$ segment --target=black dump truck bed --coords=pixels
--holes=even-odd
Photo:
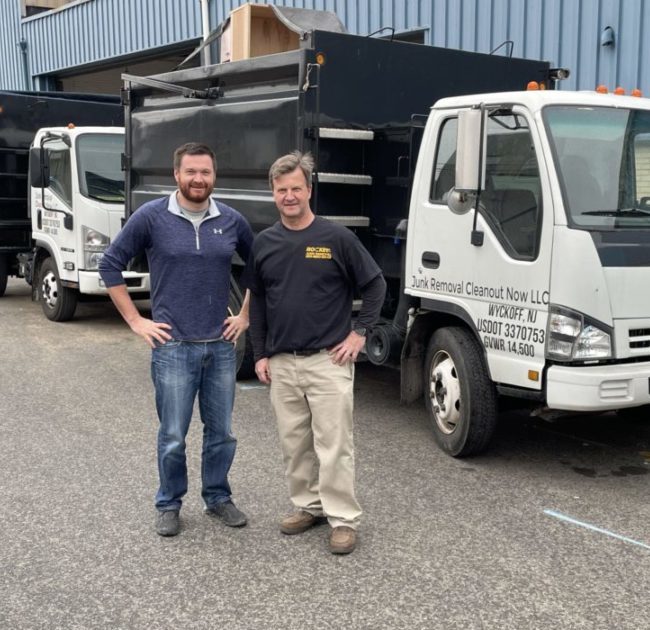
[[[279,156],[296,149],[313,152],[317,167],[311,204],[314,211],[355,229],[389,278],[400,276],[399,248],[395,244],[395,227],[407,215],[409,187],[424,121],[433,102],[445,96],[524,89],[529,81],[548,81],[549,63],[473,53],[317,30],[309,34],[299,50],[165,74],[143,80],[125,75],[127,178],[127,216],[147,200],[170,192],[175,186],[171,173],[172,150],[186,141],[204,141],[213,147],[218,158],[217,197],[242,212],[257,231],[278,220],[267,181],[268,166]]]
[[[10,273],[16,263],[12,255],[30,250],[31,225],[28,213],[28,188],[27,181],[29,148],[37,130],[43,127],[64,126],[72,123],[77,125],[119,126],[123,124],[123,110],[120,106],[118,97],[100,95],[53,92],[20,92],[0,91],[0,255],[6,263]]]

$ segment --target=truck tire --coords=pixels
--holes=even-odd
[[[237,379],[242,380],[250,379],[255,377],[255,371],[252,344],[248,331],[239,337],[236,344],[236,369]],[[241,310],[241,297],[238,291],[231,286],[229,295],[228,316],[236,315]]]
[[[7,260],[5,256],[0,256],[0,298],[4,295],[6,289],[8,277],[8,269]]]
[[[443,450],[454,457],[462,457],[480,453],[487,447],[496,426],[497,414],[497,397],[496,390],[489,377],[481,346],[470,332],[460,327],[439,328],[430,339],[426,355],[424,393],[426,406],[430,416],[436,441]]]
[[[49,320],[59,322],[68,321],[73,317],[76,307],[78,299],[78,295],[75,290],[62,286],[56,266],[56,264],[52,258],[48,257],[42,262],[41,269],[39,287],[39,296],[44,314]]]

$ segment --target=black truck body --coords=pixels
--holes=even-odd
[[[444,96],[524,89],[529,81],[545,82],[552,89],[547,63],[315,30],[305,36],[299,50],[143,78],[124,75],[123,101],[125,105],[127,217],[146,201],[168,193],[176,187],[170,172],[173,149],[187,141],[205,141],[215,150],[218,165],[216,197],[245,214],[256,232],[274,223],[278,216],[270,193],[267,177],[269,165],[279,156],[296,149],[313,152],[316,163],[311,209],[354,229],[380,265],[390,285],[386,314],[394,313],[399,297],[401,236],[395,234],[400,221],[407,217],[409,190],[424,122],[432,104]]]
[[[22,92],[0,91],[0,296],[4,293],[8,275],[16,275],[18,268],[17,254],[29,252],[32,246],[31,237],[31,223],[28,206],[29,189],[28,172],[29,149],[37,129],[45,127],[65,126],[71,123],[77,126],[87,125],[98,126],[121,126],[123,122],[123,110],[120,106],[119,97],[87,94],[48,92]]]

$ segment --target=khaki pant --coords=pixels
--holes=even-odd
[[[332,527],[343,525],[355,528],[361,515],[361,509],[354,496],[353,397],[354,364],[335,365],[325,350],[317,354],[305,357],[284,353],[273,356],[270,360],[271,382],[271,402],[277,421],[291,500],[295,507],[318,516],[325,515]]]

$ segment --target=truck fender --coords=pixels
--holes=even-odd
[[[55,260],[58,269],[61,263],[59,259],[58,261],[56,255],[52,250],[48,244],[39,241],[34,249],[34,255],[32,263],[32,282],[31,286],[32,290],[32,301],[38,301],[38,295],[42,261],[51,256]]]
[[[477,340],[485,356],[485,364],[489,374],[489,367],[485,350],[472,317],[460,306],[439,300],[423,299],[419,308],[413,314],[402,349],[400,371],[401,377],[400,398],[402,403],[408,404],[414,402],[424,394],[424,364],[429,341],[434,332],[440,328],[452,326],[462,327],[470,331]]]

